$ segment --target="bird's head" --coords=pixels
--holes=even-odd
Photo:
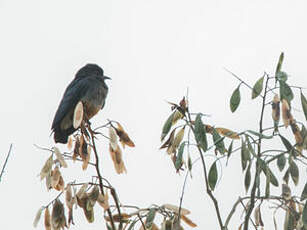
[[[99,76],[103,78],[104,80],[107,79],[112,79],[104,75],[104,72],[102,68],[96,64],[87,64],[79,70],[76,74],[76,78],[80,78],[92,76]]]

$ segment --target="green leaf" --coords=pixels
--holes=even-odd
[[[289,180],[289,168],[288,168],[283,177],[284,182],[287,184],[288,184]]]
[[[266,174],[266,182],[265,193],[265,197],[269,197],[270,195],[270,189],[271,175],[269,171],[269,169],[267,166],[266,170],[268,171],[264,174]]]
[[[307,228],[307,202],[306,200],[303,211],[302,216],[303,223],[305,228]]]
[[[286,138],[279,134],[279,135],[281,139],[281,140],[286,148],[288,152],[289,151],[290,152],[292,150],[293,146],[291,144]]]
[[[307,197],[307,183],[306,183],[302,192],[300,201],[302,201],[306,199]]]
[[[228,151],[227,156],[227,162],[228,164],[228,159],[229,159],[232,152],[233,146],[233,140],[232,140],[228,148],[227,153]]]
[[[278,72],[276,76],[279,81],[281,81],[286,82],[288,78],[288,74],[285,72],[281,71],[279,72]]]
[[[265,135],[255,131],[252,130],[248,130],[246,131],[260,138],[268,139],[272,139],[273,137],[273,135],[269,136]]]
[[[277,75],[281,70],[282,65],[284,57],[284,53],[282,52],[279,57],[279,59],[276,69],[275,74],[276,79],[277,77]]]
[[[259,96],[261,93],[263,89],[263,83],[264,77],[262,77],[258,80],[257,81],[253,87],[252,92],[252,99],[253,99]]]
[[[209,187],[212,189],[210,190],[214,190],[215,187],[217,182],[218,177],[216,163],[215,161],[211,166],[210,170],[209,171],[208,177],[209,183]]]
[[[298,167],[294,161],[292,161],[294,160],[290,161],[290,164],[289,169],[291,177],[295,185],[297,185],[299,180],[299,171]]]
[[[207,139],[206,134],[205,127],[201,119],[201,113],[197,114],[195,121],[195,126],[194,133],[197,144],[202,148],[205,153],[207,150]]]
[[[251,178],[251,172],[250,170],[251,166],[251,162],[250,162],[245,174],[244,185],[245,185],[245,189],[246,193],[247,193],[250,186]]]
[[[185,142],[182,142],[180,145],[177,156],[176,155],[175,167],[177,171],[179,170],[182,165],[182,161],[183,163],[182,158],[183,154],[185,145]]]
[[[285,98],[290,106],[291,101],[294,97],[293,93],[291,89],[287,83],[283,81],[279,81],[280,87],[280,94],[281,100]]]
[[[173,116],[174,118],[174,111],[168,118],[164,124],[162,131],[161,137],[161,141],[163,141],[166,136],[169,132],[172,126]]]
[[[283,153],[282,155],[280,155],[277,159],[277,165],[280,171],[282,171],[284,168],[286,163],[286,159]]]
[[[155,217],[156,211],[156,209],[155,208],[151,208],[148,213],[146,219],[145,225],[146,229],[150,229],[151,228]]]
[[[188,169],[190,172],[191,174],[192,166],[192,161],[190,155],[188,155]]]
[[[255,157],[257,157],[257,156],[254,149],[251,144],[249,139],[247,135],[246,136],[247,146],[250,153]]]
[[[301,102],[305,117],[306,121],[307,119],[307,100],[305,96],[304,96],[302,92],[301,93]]]
[[[242,139],[241,150],[241,162],[242,170],[244,171],[247,165],[247,163],[250,159],[250,155],[249,151],[246,146],[246,144]]]
[[[277,179],[273,173],[268,166],[266,162],[261,159],[258,159],[259,164],[262,170],[267,177],[269,173],[270,179],[270,183],[275,186],[277,187],[279,184]]]
[[[136,224],[138,220],[136,220],[132,222],[127,230],[133,230],[135,225]]]
[[[230,106],[231,112],[235,112],[238,107],[240,103],[241,98],[240,93],[240,84],[233,92],[231,97],[230,100]]]
[[[213,129],[213,141],[218,151],[222,154],[226,153],[225,152],[225,148],[224,141],[223,142],[224,138],[225,137],[221,137],[218,133],[214,127]]]

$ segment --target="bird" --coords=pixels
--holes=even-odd
[[[104,108],[105,103],[108,92],[108,87],[104,81],[111,78],[105,76],[102,68],[96,64],[87,64],[78,70],[74,78],[71,82],[67,87],[61,100],[56,112],[53,120],[51,129],[54,134],[54,139],[55,143],[62,143],[64,144],[68,142],[68,137],[72,134],[77,130],[73,125],[73,118],[74,110],[77,104],[81,101],[83,105],[83,115],[87,121],[97,114],[100,110]]]

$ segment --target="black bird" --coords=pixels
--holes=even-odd
[[[69,84],[64,93],[63,97],[57,110],[51,128],[54,133],[54,139],[56,143],[67,143],[68,139],[68,136],[72,134],[76,130],[73,126],[73,116],[75,107],[80,100],[83,104],[84,113],[84,117],[88,120],[98,113],[98,111],[104,107],[106,98],[108,92],[108,88],[105,82],[105,79],[110,79],[109,77],[105,76],[102,68],[95,64],[88,64],[83,67],[77,72],[73,81]]]

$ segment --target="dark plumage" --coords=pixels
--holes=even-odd
[[[72,134],[76,130],[73,126],[73,115],[76,104],[80,101],[82,101],[84,108],[84,114],[85,118],[89,119],[93,117],[99,110],[103,108],[105,104],[105,100],[108,92],[108,88],[105,83],[105,79],[111,79],[105,76],[102,68],[95,64],[87,64],[78,71],[73,81],[69,84],[64,93],[63,97],[57,110],[52,124],[52,130],[54,133],[54,139],[56,143],[67,143],[68,139],[68,136]]]

